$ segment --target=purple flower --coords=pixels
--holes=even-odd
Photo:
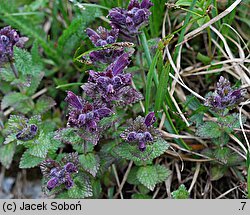
[[[140,4],[138,0],[131,0],[128,6],[128,9],[116,8],[111,9],[108,16],[110,17],[111,25],[113,27],[119,29],[120,33],[127,39],[130,39],[136,36],[139,32],[140,27],[147,24],[151,13],[149,10],[152,5],[153,7],[153,3],[149,0],[143,0]]]
[[[73,187],[74,183],[72,179],[72,174],[77,173],[78,171],[78,154],[76,153],[70,153],[72,154],[68,154],[62,161],[62,164],[61,164],[54,160],[48,159],[42,162],[40,166],[42,172],[44,177],[48,178],[47,187],[49,191],[50,191],[56,187],[60,186],[60,185],[64,184],[66,189],[69,189]]]
[[[213,93],[209,93],[206,97],[205,106],[208,106],[218,110],[222,110],[226,108],[232,109],[235,105],[241,101],[244,95],[244,91],[240,89],[235,89],[237,90],[232,89],[229,81],[222,76],[221,76],[218,82],[215,90]]]
[[[77,96],[72,92],[68,91],[68,94],[65,100],[69,105],[68,123],[66,124],[70,127],[81,129],[83,129],[77,134],[87,141],[93,142],[94,145],[96,145],[99,139],[101,131],[101,127],[99,125],[100,120],[111,115],[112,111],[108,108],[104,107],[99,107],[95,105],[83,100],[81,97]],[[82,130],[84,129],[85,131]]]
[[[61,184],[59,184],[59,179],[56,177],[51,178],[47,183],[47,187],[49,191],[50,189],[50,191]]]
[[[13,46],[17,44],[19,40],[19,36],[17,32],[9,26],[7,26],[0,30],[0,64],[7,62],[13,59]]]
[[[103,27],[100,26],[97,30],[98,31],[95,31],[89,28],[85,29],[88,36],[92,42],[96,47],[101,47],[106,46],[106,45],[115,43],[117,41],[119,29],[114,28],[109,31]],[[114,49],[107,49],[103,50],[93,51],[89,54],[90,59],[92,62],[111,63],[117,59],[117,57],[118,57],[124,53],[124,50],[121,46],[121,48],[113,50]]]
[[[105,103],[108,107],[112,108],[113,106],[120,105],[125,105],[133,103],[143,98],[143,96],[138,92],[131,87],[132,80],[132,76],[130,73],[124,74],[123,71],[128,65],[130,62],[128,59],[130,54],[124,53],[113,63],[109,66],[107,68],[104,72],[96,72],[92,70],[88,72],[90,76],[88,82],[83,85],[82,88],[86,94],[92,98],[97,101],[97,100],[101,103]]]
[[[160,135],[160,133],[152,126],[156,119],[153,112],[151,112],[144,118],[140,116],[135,119],[134,121],[130,120],[129,122],[129,126],[125,131],[121,133],[120,137],[127,142],[138,145],[138,149],[143,153],[146,149],[147,144],[152,144],[156,138],[157,139]]]
[[[95,31],[89,28],[86,29],[86,32],[88,36],[94,45],[97,47],[101,46],[105,46],[109,44],[115,43],[118,37],[118,34],[119,30],[115,28],[109,31],[103,27],[100,26],[97,30],[98,31]]]
[[[34,139],[37,134],[38,130],[38,127],[36,125],[32,124],[30,125],[25,125],[28,127],[24,127],[21,131],[19,131],[16,135],[17,140],[26,141],[28,141]]]

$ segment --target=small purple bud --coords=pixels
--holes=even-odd
[[[83,125],[86,123],[86,114],[80,114],[78,118],[78,119],[82,126]]]
[[[59,179],[56,177],[51,178],[47,183],[47,186],[48,190],[52,190],[53,189],[57,186],[59,185]]]
[[[145,117],[145,121],[144,122],[147,127],[151,126],[156,120],[156,118],[154,112],[151,112]]]
[[[71,189],[74,185],[74,183],[72,179],[69,174],[66,174],[65,178],[65,182],[64,182],[66,189]]]
[[[146,150],[146,146],[145,142],[141,141],[140,141],[138,145],[139,150],[142,152],[144,152]]]
[[[108,45],[109,44],[115,43],[116,39],[112,36],[108,36],[106,42],[107,40]]]
[[[88,120],[87,127],[90,132],[94,132],[97,131],[97,123],[93,120],[89,121]]]
[[[142,0],[141,4],[141,8],[143,8],[148,9],[154,5],[150,0]]]
[[[127,53],[125,53],[121,55],[115,62],[113,66],[112,71],[113,75],[115,76],[119,74],[129,65],[130,61],[128,60],[129,58],[129,54]]]
[[[153,141],[153,139],[152,135],[148,132],[144,132],[144,136],[146,141]]]
[[[107,87],[106,91],[108,91],[106,92],[111,94],[114,93],[114,89],[112,84],[109,84]]]
[[[117,88],[118,87],[122,84],[122,80],[119,76],[115,76],[112,80],[112,82],[115,88],[116,87]]]
[[[136,139],[140,141],[140,140],[144,139],[144,134],[140,132],[141,133],[137,133],[136,135]]]
[[[100,119],[101,119],[110,115],[112,112],[109,108],[101,108],[95,111],[95,112]]]
[[[32,124],[30,126],[30,132],[34,134],[36,134],[38,129],[38,127],[36,125]]]
[[[83,106],[80,100],[73,92],[69,91],[67,91],[67,97],[65,99],[66,103],[67,101],[69,105],[77,109],[83,109]]]
[[[127,137],[127,140],[130,142],[132,142],[136,140],[136,134],[138,133],[134,132],[130,132]]]
[[[67,172],[70,173],[78,172],[77,168],[73,163],[69,162],[64,166],[64,167]]]
[[[50,176],[53,177],[58,177],[58,173],[59,169],[55,167],[56,168],[52,168],[50,171]]]

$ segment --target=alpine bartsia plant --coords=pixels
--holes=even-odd
[[[76,153],[70,153],[72,154],[68,154],[68,156],[63,158],[62,163],[62,165],[56,161],[51,159],[48,159],[42,162],[40,166],[42,172],[44,177],[47,179],[47,189],[50,191],[63,184],[65,184],[64,185],[66,189],[70,189],[74,186],[74,182],[73,181],[72,176],[74,173],[78,173],[78,154]]]
[[[87,27],[86,32],[88,36],[92,42],[96,47],[101,47],[115,43],[117,40],[119,32],[119,30],[113,27],[110,31],[105,28],[100,26],[97,30],[97,31],[92,30],[92,29]],[[115,50],[111,49],[108,49],[96,51],[92,51],[89,55],[91,61],[94,62],[111,63],[115,61],[122,53],[123,55],[124,50],[121,46],[120,48]]]
[[[144,98],[141,94],[131,87],[132,80],[132,76],[130,73],[124,74],[123,71],[130,63],[129,58],[129,53],[124,53],[113,63],[109,66],[108,66],[104,72],[96,72],[92,70],[88,72],[90,76],[88,82],[83,85],[82,88],[87,95],[96,101],[98,101],[106,105],[110,108],[119,105],[124,106],[122,105],[127,105],[138,101]]]
[[[227,79],[222,76],[221,76],[218,82],[215,90],[213,93],[209,93],[206,98],[205,105],[206,106],[210,107],[216,110],[224,110],[225,108],[232,109],[235,105],[241,101],[244,95],[244,91],[240,89],[232,89],[230,83]]]
[[[140,116],[135,119],[134,121],[130,120],[129,124],[130,124],[128,128],[120,135],[123,140],[132,144],[138,144],[138,148],[141,152],[145,151],[148,144],[150,144],[160,136],[160,134],[153,126],[153,124],[156,120],[154,113],[155,112],[151,112],[144,118]]]
[[[94,104],[95,103],[92,104],[86,101],[80,97],[75,95],[73,92],[69,91],[68,90],[68,94],[65,100],[68,104],[69,105],[68,124],[67,122],[68,127],[71,127],[85,130],[85,132],[79,132],[79,134],[83,139],[88,140],[89,140],[89,132],[93,135],[93,139],[92,140],[94,145],[96,145],[99,139],[99,136],[102,131],[102,128],[98,125],[100,121],[101,120],[105,117],[111,116],[112,112],[109,108],[104,107],[100,107]]]
[[[111,9],[108,16],[109,16],[111,22],[111,26],[115,28],[119,29],[120,32],[126,39],[133,40],[134,37],[139,34],[139,30],[142,26],[147,24],[151,13],[149,10],[153,5],[153,3],[149,0],[143,0],[140,4],[138,0],[131,0],[128,6],[127,10],[122,8],[115,8]]]

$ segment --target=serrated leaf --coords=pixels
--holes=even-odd
[[[158,182],[157,177],[157,172],[155,167],[153,166],[143,166],[139,168],[136,175],[139,182],[145,186],[152,191],[154,190],[155,186],[157,183]]]
[[[84,142],[84,140],[78,135],[76,133],[74,128],[71,128],[67,127],[69,128],[64,128],[57,131],[56,132],[55,139],[57,139],[63,142],[63,143],[70,144],[83,144]]]
[[[15,46],[14,47],[14,51],[15,65],[18,71],[22,72],[23,75],[32,74],[33,74],[33,72],[31,68],[33,64],[32,62],[32,58],[30,53],[23,49],[19,48]]]
[[[123,158],[137,162],[146,161],[150,161],[157,157],[158,157],[161,155],[168,149],[169,145],[164,139],[160,138],[158,138],[155,142],[150,145],[149,144],[144,152],[142,152],[139,150],[137,145],[132,145],[128,143],[123,143],[114,148],[115,149],[111,152],[115,155],[118,155]]]
[[[137,172],[139,168],[138,166],[133,166],[128,175],[127,182],[130,184],[135,185],[139,185],[140,183],[136,176],[137,174]]]
[[[220,126],[215,122],[206,122],[204,123],[197,128],[196,134],[201,137],[206,138],[217,138],[221,136],[223,131],[222,131]]]
[[[85,34],[85,30],[88,26],[90,22],[94,21],[96,17],[100,17],[102,15],[101,11],[97,8],[88,7],[82,12],[81,16],[74,19],[73,20],[68,28],[63,31],[63,33],[58,40],[58,51],[62,53],[67,55],[71,53],[72,51],[76,49],[76,47],[80,45],[80,42],[84,39],[83,36],[87,34]]]
[[[44,95],[38,99],[35,105],[34,112],[32,113],[37,114],[42,114],[49,110],[54,106],[56,105],[55,101],[50,97]]]
[[[27,152],[28,153],[34,156],[42,158],[45,158],[47,154],[51,144],[50,137],[51,139],[51,136],[42,132],[41,131],[38,138],[28,142],[32,142],[25,145],[28,147]]]
[[[170,174],[170,171],[164,166],[159,165],[155,165],[153,166],[140,166],[138,170],[136,176],[140,183],[142,184],[152,191],[154,190],[156,184],[161,182],[165,181]]]
[[[16,110],[20,112],[25,114],[31,110],[34,106],[32,99],[27,96],[20,93],[15,92],[5,95],[3,99],[2,98],[1,109],[4,110],[5,108],[12,107]]]
[[[100,160],[98,156],[92,153],[85,154],[83,154],[79,156],[79,162],[81,166],[82,167],[94,177],[96,176],[98,169],[99,171],[100,164]]]
[[[1,79],[7,82],[13,82],[11,81],[15,80],[15,76],[13,72],[12,73],[11,68],[7,67],[5,68],[1,68],[0,75]]]
[[[171,173],[172,172],[165,167],[166,166],[160,165],[155,165],[155,166],[157,173],[157,183],[160,183],[164,181],[168,178]]]
[[[35,93],[41,81],[44,76],[44,73],[42,72],[38,72],[40,73],[33,76],[31,76],[31,83],[28,89],[27,90],[27,95],[31,96],[32,95]]]
[[[8,144],[12,142],[16,141],[16,135],[15,134],[12,134],[8,135],[5,139],[4,144]]]
[[[1,146],[0,149],[0,161],[4,167],[8,169],[9,168],[11,163],[12,163],[12,161],[15,151],[16,147],[14,142],[10,143],[6,145]]]
[[[172,192],[171,194],[174,199],[188,199],[189,197],[189,193],[186,188],[184,184],[181,184],[177,190]]]
[[[19,168],[32,168],[40,164],[44,159],[45,158],[37,157],[28,153],[28,151],[25,151],[22,156],[19,164]]]

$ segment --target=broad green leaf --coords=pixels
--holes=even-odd
[[[27,96],[20,93],[14,92],[13,92],[4,96],[3,100],[2,98],[1,109],[9,108],[7,107],[13,107],[15,110],[24,114],[28,113],[34,106],[32,99]]]
[[[80,163],[82,168],[88,172],[95,177],[99,169],[100,165],[100,160],[98,156],[92,153],[88,153],[87,155],[83,154],[79,156],[79,163]]]
[[[29,143],[24,145],[27,147],[28,147],[27,152],[28,153],[34,156],[42,158],[45,158],[47,154],[49,149],[51,146],[51,139],[50,141],[51,136],[47,134],[44,134],[41,130],[39,135],[40,136],[36,139],[29,141]]]
[[[170,173],[170,171],[163,166],[157,165],[153,166],[140,166],[137,172],[137,179],[145,186],[152,191],[154,190],[156,184],[166,180]]]
[[[157,179],[157,172],[155,167],[153,166],[143,166],[139,168],[137,172],[137,178],[141,184],[142,183],[145,186],[152,191],[154,190],[155,186],[156,185],[158,180]]]
[[[32,113],[37,114],[42,114],[46,112],[52,108],[52,107],[56,105],[55,101],[50,97],[44,95],[38,99],[35,105],[34,112]]]
[[[220,126],[216,122],[208,121],[210,122],[205,122],[205,123],[200,125],[197,129],[196,134],[201,137],[206,138],[217,138],[221,136],[222,135],[222,131]]]
[[[188,199],[189,197],[189,193],[186,188],[184,184],[181,184],[178,189],[172,192],[171,194],[174,199]]]
[[[216,181],[222,178],[226,172],[228,168],[226,167],[228,166],[216,165],[211,168],[211,173],[210,180],[212,181]]]
[[[137,174],[137,172],[139,168],[138,166],[133,166],[128,175],[127,182],[130,184],[135,185],[139,185],[140,183],[136,176]]]
[[[44,159],[44,158],[33,156],[35,155],[31,155],[28,151],[25,151],[22,156],[20,161],[19,168],[32,168],[40,164]]]
[[[67,127],[69,128],[64,128],[57,131],[56,132],[55,138],[61,141],[66,144],[81,144],[81,147],[84,142],[84,140],[78,135],[76,133],[74,128],[71,128]]]
[[[19,48],[15,46],[14,47],[14,51],[15,65],[18,71],[22,73],[23,75],[32,74],[33,74],[33,69],[32,71],[33,64],[31,54],[27,51],[23,49]]]
[[[16,146],[14,142],[12,142],[6,145],[2,145],[0,148],[0,161],[4,167],[8,169],[10,166],[12,162],[13,157],[15,152]]]
[[[158,138],[155,142],[147,146],[146,150],[143,152],[142,152],[139,150],[137,145],[133,145],[128,143],[122,143],[120,144],[116,147],[114,149],[111,153],[115,154],[113,155],[115,156],[117,155],[121,157],[122,158],[130,160],[137,162],[146,161],[150,161],[157,157],[158,157],[161,155],[168,149],[169,145],[166,141],[160,138]]]

